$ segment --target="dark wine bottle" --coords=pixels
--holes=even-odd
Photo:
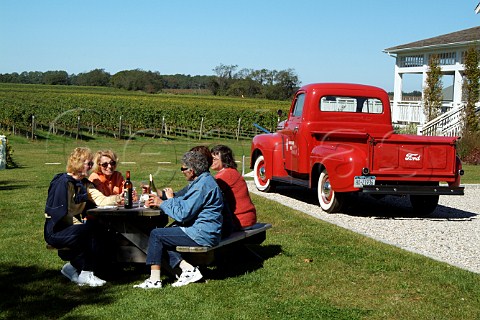
[[[126,171],[126,180],[124,184],[124,207],[127,209],[129,209],[133,207],[133,185],[130,179],[130,171]]]

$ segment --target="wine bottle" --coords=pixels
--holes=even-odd
[[[150,194],[151,193],[158,196],[158,192],[156,187],[155,186],[152,175],[151,173],[149,176],[150,181],[149,179]]]
[[[126,180],[124,184],[124,207],[127,209],[129,209],[133,207],[133,185],[130,179],[130,171],[126,171]]]

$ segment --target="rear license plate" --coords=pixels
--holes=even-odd
[[[370,186],[375,185],[375,181],[376,177],[374,176],[355,176],[354,179],[354,187],[357,188],[363,188],[363,186]]]

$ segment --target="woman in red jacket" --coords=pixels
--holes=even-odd
[[[242,175],[238,172],[233,153],[231,149],[224,145],[217,145],[211,149],[211,151],[213,158],[212,170],[217,171],[215,178],[225,197],[227,203],[230,209],[233,213],[233,219],[234,229],[247,229],[256,223],[256,209],[250,197],[246,183]]]

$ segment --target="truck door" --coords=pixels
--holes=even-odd
[[[306,140],[301,136],[302,115],[306,96],[305,92],[300,92],[295,96],[291,113],[283,131],[284,135],[283,147],[284,153],[285,169],[294,172],[299,172],[299,159],[302,149],[305,153],[305,148]]]

